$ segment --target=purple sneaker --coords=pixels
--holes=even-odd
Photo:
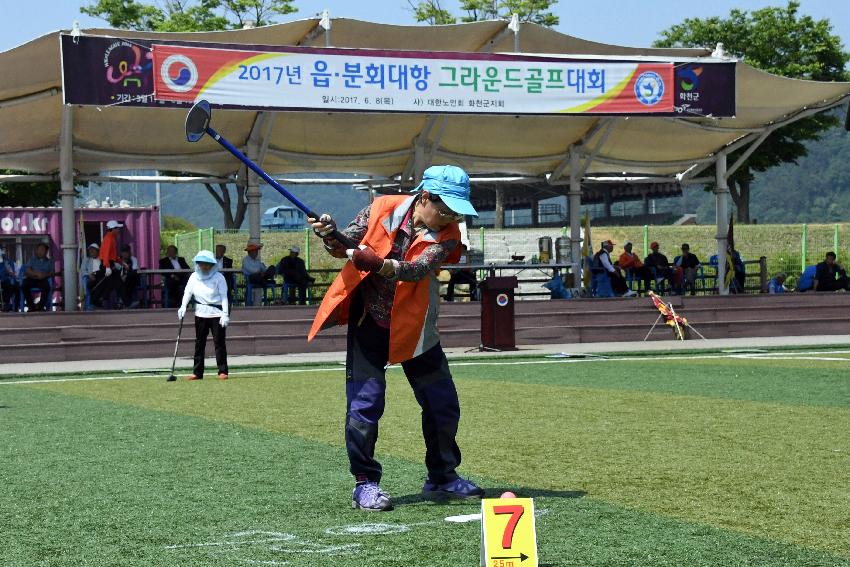
[[[393,509],[393,505],[389,494],[381,490],[377,482],[368,481],[355,486],[352,497],[352,508],[370,511],[388,511]]]
[[[434,483],[428,478],[423,485],[422,494],[427,498],[452,498],[469,499],[480,498],[486,494],[484,490],[471,481],[460,477],[452,481],[440,484]]]

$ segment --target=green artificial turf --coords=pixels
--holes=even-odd
[[[392,513],[372,514],[349,509],[351,484],[340,431],[344,415],[343,372],[316,369],[249,374],[226,381],[165,383],[160,377],[0,385],[0,472],[0,526],[4,526],[1,565],[341,565],[363,567],[386,565],[477,566],[479,523],[445,523],[445,516],[477,512],[476,503],[430,504],[417,498],[424,473],[418,408],[399,370],[390,370],[387,408],[377,452],[385,467],[384,485],[399,503]],[[850,408],[846,361],[658,358],[662,360],[453,365],[463,410],[459,441],[465,457],[461,470],[497,495],[506,488],[535,498],[541,564],[552,565],[850,565]],[[382,533],[351,533],[369,523]]]

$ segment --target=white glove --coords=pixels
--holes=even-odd
[[[225,314],[223,314],[220,318],[219,322],[221,327],[225,328],[228,326],[229,322],[229,316]]]
[[[177,310],[178,319],[182,319],[185,317],[186,313],[186,307],[182,306]]]
[[[105,270],[105,275],[106,277],[110,277],[112,274],[112,269],[109,267],[108,266]]]
[[[355,251],[355,249],[346,249],[346,253],[347,257],[351,260],[353,259],[353,255]],[[363,244],[361,244],[357,247],[362,250],[367,248],[367,246]]]
[[[322,214],[318,220],[311,219],[311,224],[316,234],[321,237],[326,237],[336,230],[336,223],[329,214]]]

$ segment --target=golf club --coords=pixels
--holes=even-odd
[[[183,326],[184,318],[181,318],[179,324],[177,337],[175,345],[174,353],[171,367],[171,371],[167,379],[167,383],[168,382],[176,381],[177,378],[174,374],[174,370],[176,362],[178,351],[180,338]]]
[[[211,118],[211,110],[209,102],[205,100],[200,100],[192,107],[187,115],[185,125],[186,137],[189,142],[198,142],[206,133],[210,136],[292,203],[308,217],[318,219],[320,215],[314,212],[299,200],[280,184],[209,125]],[[350,239],[336,229],[330,235],[348,249],[358,248]]]

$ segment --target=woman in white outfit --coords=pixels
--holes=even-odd
[[[184,319],[188,304],[193,297],[195,302],[195,323],[196,337],[193,374],[187,380],[203,380],[206,339],[211,330],[214,343],[219,379],[224,380],[228,379],[228,371],[226,345],[226,328],[229,322],[229,306],[227,296],[227,283],[222,274],[218,272],[216,260],[211,251],[202,250],[194,257],[195,271],[190,277],[186,285],[181,306],[178,310],[178,319]]]

